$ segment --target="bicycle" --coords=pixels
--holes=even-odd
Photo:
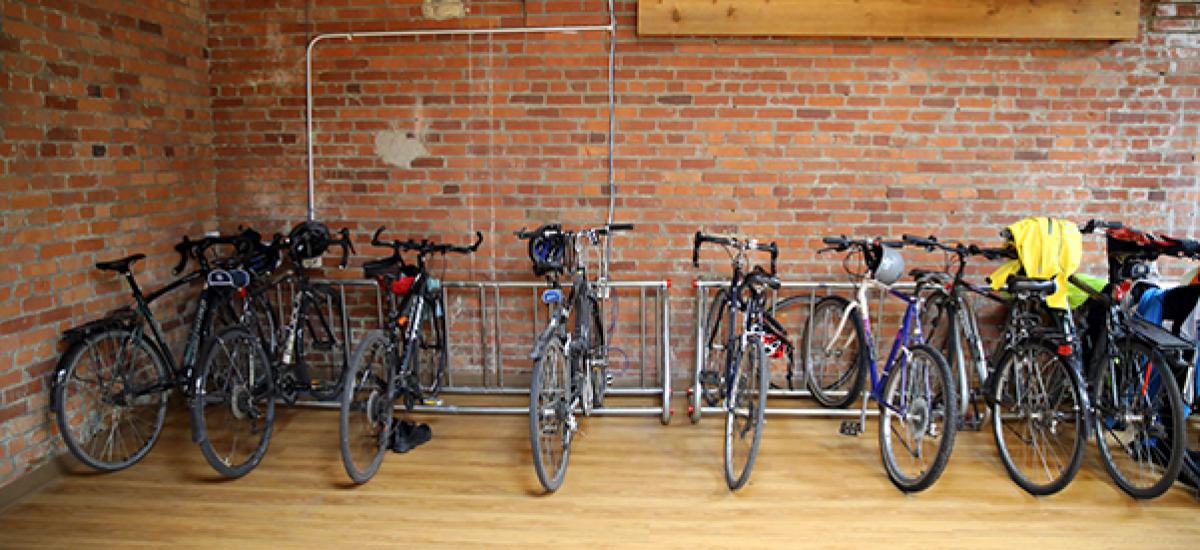
[[[1105,467],[1117,485],[1129,495],[1139,499],[1154,498],[1166,492],[1177,478],[1183,466],[1185,449],[1186,425],[1184,402],[1173,371],[1185,372],[1188,368],[1181,355],[1194,346],[1157,326],[1135,318],[1129,291],[1135,281],[1149,275],[1148,263],[1173,248],[1175,243],[1163,241],[1117,223],[1094,220],[1087,224],[1085,234],[1106,227],[1106,253],[1109,260],[1109,284],[1100,292],[1078,278],[1071,278],[1071,284],[1088,294],[1092,315],[1085,316],[1085,349],[1090,349],[1087,359],[1097,442]]]
[[[964,428],[979,429],[987,421],[991,426],[998,452],[1010,478],[1027,493],[1040,496],[1058,493],[1074,479],[1082,462],[1084,448],[1088,435],[1088,398],[1082,374],[1072,357],[1077,344],[1076,329],[1069,314],[1052,312],[1045,304],[1045,297],[1056,290],[1055,282],[1011,276],[1006,287],[1007,297],[962,279],[967,258],[981,256],[989,260],[1017,258],[1013,248],[987,248],[958,243],[946,246],[934,237],[902,236],[905,243],[932,251],[941,250],[957,258],[958,267],[952,276],[945,271],[913,270],[917,295],[925,297],[920,314],[930,344],[950,358],[957,388],[961,391],[960,406],[970,405],[971,410],[959,417]],[[1008,307],[1001,337],[990,354],[985,351],[976,310],[971,303],[971,294]],[[974,367],[974,386],[967,368]],[[986,402],[982,412],[978,406],[980,397]]]
[[[893,247],[901,245],[877,240],[854,240],[843,237],[827,237],[822,240],[827,247],[819,251],[848,252],[842,264],[854,283],[856,296],[851,300],[838,296],[827,296],[817,302],[803,332],[802,353],[804,369],[816,383],[810,387],[815,397],[843,386],[853,399],[861,391],[864,369],[870,374],[870,391],[863,396],[859,420],[843,421],[839,431],[842,435],[857,436],[863,431],[869,399],[874,399],[879,405],[879,442],[882,461],[889,478],[896,487],[905,492],[921,491],[932,485],[940,476],[948,461],[957,431],[958,400],[949,367],[940,353],[923,342],[920,319],[917,315],[923,301],[920,295],[908,295],[891,287],[903,269],[903,259]],[[884,290],[907,304],[881,377],[876,366],[876,351],[870,329],[868,291]],[[868,270],[857,273],[848,263],[856,254],[860,254]]]
[[[357,484],[365,483],[377,473],[392,432],[392,413],[397,396],[403,399],[406,409],[411,411],[417,403],[438,395],[448,362],[444,304],[442,300],[441,281],[428,273],[425,261],[429,254],[468,254],[478,251],[483,235],[477,231],[475,244],[468,246],[438,244],[428,240],[380,241],[384,226],[373,233],[372,246],[391,248],[392,254],[385,258],[368,262],[363,267],[365,277],[376,281],[388,297],[388,314],[383,328],[370,331],[356,346],[348,369],[340,400],[339,438],[343,464],[350,478]],[[405,263],[401,251],[417,251],[416,265]],[[424,384],[420,377],[426,372],[430,383]]]
[[[245,234],[226,237],[212,236],[197,240],[184,239],[174,247],[181,259],[172,272],[178,278],[145,295],[130,267],[147,256],[140,253],[94,264],[98,270],[120,273],[128,284],[134,305],[122,307],[96,320],[68,329],[62,336],[69,344],[53,372],[52,404],[59,430],[69,451],[84,464],[99,471],[117,471],[136,464],[153,448],[164,426],[169,393],[177,387],[190,399],[202,348],[211,349],[215,311],[222,310],[226,319],[234,319],[229,298],[237,283],[250,277],[243,271],[211,267],[206,251],[217,244],[238,246],[250,237]],[[161,326],[149,306],[163,296],[199,280],[204,281],[182,355],[178,361],[171,352]],[[179,277],[191,258],[199,264],[197,269]],[[257,346],[257,340],[240,341],[241,345]]]
[[[610,223],[596,228],[567,231],[557,224],[544,225],[533,231],[521,230],[516,232],[517,238],[529,241],[528,251],[536,275],[545,277],[550,287],[542,293],[541,300],[553,309],[546,326],[536,338],[530,357],[534,362],[530,388],[530,438],[535,471],[540,482],[547,492],[554,492],[561,486],[566,472],[572,440],[579,427],[576,410],[590,417],[594,408],[602,406],[606,388],[610,382],[607,367],[608,351],[601,311],[602,302],[608,297],[608,260],[611,256],[611,238],[613,233],[632,230],[634,225]],[[595,282],[588,279],[585,244],[598,248],[601,237],[605,237],[605,253],[600,255],[599,276]],[[569,271],[572,280],[570,296],[564,296],[559,278]],[[567,330],[573,313],[573,326]]]
[[[767,305],[767,288],[778,289],[782,285],[776,275],[777,243],[762,244],[753,239],[707,234],[697,230],[693,238],[692,264],[699,268],[699,253],[703,244],[710,243],[724,247],[730,255],[732,272],[728,288],[719,290],[712,303],[703,331],[707,353],[706,368],[697,374],[699,391],[693,394],[695,411],[701,396],[711,405],[722,404],[726,418],[724,434],[723,470],[727,485],[732,491],[743,487],[748,481],[760,447],[771,371],[768,358],[791,357],[792,344],[784,328],[773,316]],[[750,251],[768,252],[770,256],[770,272],[757,265],[747,270]]]
[[[238,478],[248,474],[262,461],[273,433],[274,413],[277,397],[292,405],[301,391],[320,399],[329,399],[329,392],[337,390],[341,382],[311,376],[305,356],[305,328],[328,350],[335,346],[336,340],[318,305],[320,297],[333,297],[327,286],[310,282],[303,265],[304,259],[320,257],[330,246],[340,246],[342,254],[340,266],[344,268],[353,249],[346,229],[341,229],[342,239],[330,239],[328,229],[317,221],[300,223],[285,239],[277,235],[270,245],[258,245],[250,256],[241,260],[244,265],[273,265],[259,258],[275,258],[274,267],[259,270],[256,278],[264,283],[251,285],[249,277],[236,288],[241,302],[236,324],[220,331],[208,347],[194,381],[191,415],[193,439],[212,468],[225,477]],[[295,282],[292,319],[283,334],[284,343],[274,355],[275,335],[274,309],[268,300],[270,271],[277,267],[282,250],[289,254],[292,272],[288,279]],[[325,333],[320,335],[310,321],[315,316]]]

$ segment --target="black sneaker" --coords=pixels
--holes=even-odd
[[[398,453],[406,453],[414,448],[431,440],[432,436],[432,431],[429,425],[424,423],[418,424],[408,420],[404,420],[393,424],[391,450]]]

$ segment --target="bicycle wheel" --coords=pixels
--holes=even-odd
[[[925,490],[938,480],[949,459],[957,433],[957,395],[950,369],[943,357],[931,347],[919,345],[909,349],[908,359],[889,375],[880,404],[879,441],[882,460],[890,480],[902,491],[913,492]]]
[[[809,298],[805,296],[791,296],[778,301],[768,312],[770,318],[777,322],[777,327],[788,340],[788,344],[778,340],[774,335],[768,334],[766,345],[768,358],[770,358],[772,387],[786,387],[791,390],[803,389],[806,383],[796,339],[804,333],[804,323],[808,315]]]
[[[357,484],[365,483],[375,475],[388,448],[392,424],[396,368],[394,364],[395,356],[387,334],[381,330],[375,330],[368,333],[356,347],[342,387],[343,391],[340,401],[339,434],[341,455],[347,474]]]
[[[723,396],[723,384],[721,376],[726,364],[725,346],[728,340],[728,326],[727,289],[719,289],[711,301],[707,310],[705,323],[702,327],[700,337],[706,353],[701,368],[696,374],[691,396],[690,415],[693,423],[700,421],[702,407],[714,407],[721,403]]]
[[[440,302],[427,299],[424,303],[421,325],[418,335],[418,352],[415,358],[416,363],[414,372],[418,377],[423,394],[427,396],[436,396],[441,388],[447,365],[446,337],[444,312]]]
[[[60,363],[62,377],[54,386],[53,406],[59,430],[69,451],[84,464],[101,471],[115,471],[129,467],[143,458],[157,441],[164,424],[170,387],[167,370],[163,360],[144,336],[126,329],[117,328],[99,332],[75,343],[66,351]]]
[[[191,411],[193,435],[208,463],[220,474],[229,478],[238,478],[247,474],[259,464],[268,447],[273,428],[275,405],[272,367],[260,340],[248,328],[235,326],[223,329],[207,344],[196,382]]]
[[[343,379],[347,359],[343,345],[342,305],[340,295],[332,291],[328,285],[314,284],[312,288],[312,299],[304,302],[305,334],[305,346],[301,360],[304,368],[298,372],[306,373],[309,392],[315,399],[322,401],[337,399],[342,393],[341,383]]]
[[[547,492],[554,492],[561,486],[568,464],[572,432],[571,419],[572,395],[568,357],[559,338],[554,337],[545,347],[542,356],[534,365],[530,389],[530,436],[534,467],[539,480]]]
[[[1012,480],[1030,494],[1040,496],[1058,493],[1071,482],[1081,465],[1088,427],[1084,419],[1080,384],[1071,367],[1050,345],[1038,342],[1027,342],[1008,352],[1001,358],[992,374],[996,378],[993,388],[991,415],[994,438],[1003,463]]]
[[[1124,340],[1118,346],[1119,355],[1099,366],[1098,376],[1093,385],[1097,442],[1104,465],[1116,484],[1129,495],[1139,499],[1154,498],[1164,493],[1176,480],[1183,465],[1185,446],[1169,444],[1185,440],[1185,420],[1180,392],[1170,371],[1170,366],[1161,353],[1138,341]]]
[[[742,351],[737,367],[737,372],[732,382],[726,406],[724,457],[724,472],[727,484],[732,491],[744,486],[749,478],[759,449],[764,421],[770,372],[767,367],[764,351],[760,343],[751,341]]]
[[[858,399],[863,387],[866,342],[862,319],[857,309],[851,311],[843,324],[842,320],[850,305],[850,301],[838,296],[828,296],[819,300],[813,308],[812,313],[805,325],[802,346],[803,367],[806,373],[808,387],[816,401],[827,408],[845,408]]]

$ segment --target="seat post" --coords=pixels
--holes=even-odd
[[[144,301],[144,297],[136,280],[131,270],[126,270],[121,274],[125,277],[133,295],[140,304]]]

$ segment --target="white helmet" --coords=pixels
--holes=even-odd
[[[904,261],[902,256],[899,251],[881,243],[879,247],[880,254],[877,265],[873,268],[873,278],[879,282],[888,285],[895,283],[903,275],[904,269]]]

